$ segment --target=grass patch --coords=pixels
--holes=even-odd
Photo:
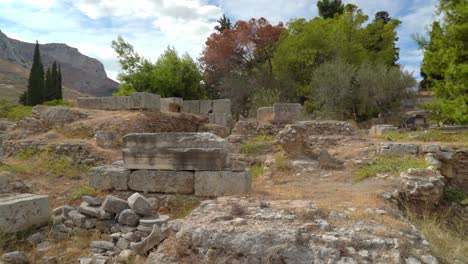
[[[167,207],[163,210],[166,214],[170,216],[171,219],[180,219],[185,217],[189,215],[192,211],[194,209],[199,206],[200,202],[200,200],[195,197],[179,195],[176,195],[174,199],[171,199],[168,203]]]
[[[15,233],[5,233],[0,231],[0,256],[4,254],[5,253],[10,252],[16,250],[28,250],[31,248],[30,247],[26,241],[26,240],[30,235],[34,233],[35,229],[29,229],[27,230]]]
[[[43,103],[43,105],[50,106],[64,106],[72,108],[77,106],[76,103],[61,99],[53,99],[55,100],[48,101]]]
[[[289,170],[290,168],[289,162],[285,154],[281,153],[275,155],[275,167],[277,170],[284,171]]]
[[[364,165],[360,167],[355,178],[354,177],[354,182],[358,182],[363,180],[367,178],[375,176],[380,173],[386,173],[397,174],[406,171],[411,168],[425,168],[429,166],[424,158],[408,156],[406,157],[389,157],[379,156],[374,158],[369,161]]]
[[[32,112],[32,106],[23,106],[19,105],[13,107],[8,111],[7,118],[12,120],[16,122],[19,121],[24,118],[31,116]]]
[[[443,213],[430,214],[426,213],[425,215],[419,216],[410,213],[409,216],[411,221],[416,224],[416,225],[421,232],[430,243],[431,252],[441,263],[446,264],[453,263],[457,260],[463,263],[468,263],[468,240],[466,223],[461,219],[454,219],[454,217]],[[447,223],[449,219],[452,224],[455,220],[455,224],[448,225]]]
[[[255,164],[250,166],[249,168],[251,172],[252,177],[255,178],[264,174],[264,168],[263,164],[259,163],[260,164]]]
[[[275,141],[273,136],[263,135],[259,135],[255,137],[248,140],[241,145],[240,150],[241,153],[246,155],[253,156],[260,154],[267,148],[273,145]]]
[[[450,143],[459,145],[468,146],[468,132],[458,133],[445,133],[441,131],[433,130],[426,130],[428,131],[423,131],[405,132],[401,133],[397,132],[388,132],[383,135],[383,139],[384,138],[391,141],[413,141],[434,142],[439,142]]]
[[[7,118],[8,116],[8,114],[11,110],[13,108],[17,105],[11,101],[4,99],[0,99],[0,118]]]
[[[70,191],[70,192],[67,197],[69,201],[75,201],[79,200],[84,196],[97,196],[100,192],[92,187],[88,185],[83,185],[81,186],[76,188]]]

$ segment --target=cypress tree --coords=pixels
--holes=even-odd
[[[61,68],[59,64],[58,68],[58,72],[57,87],[57,91],[56,96],[57,94],[57,99],[62,100],[63,98],[62,85],[62,81]]]
[[[26,103],[28,105],[34,106],[43,103],[44,97],[44,69],[41,61],[40,54],[39,45],[37,41],[36,44],[34,53],[33,62],[28,81],[28,86],[27,90]]]
[[[48,101],[53,100],[54,93],[52,85],[53,81],[52,77],[52,73],[50,68],[48,68],[45,75],[45,79],[44,84],[45,87],[44,92],[45,90],[44,97],[44,101]]]

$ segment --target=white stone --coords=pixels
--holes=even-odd
[[[233,194],[242,194],[246,193],[250,191],[251,183],[251,178],[250,171],[247,170],[242,172],[222,171],[197,171],[195,174],[195,188],[194,186],[196,196],[217,196]]]
[[[152,212],[152,207],[148,200],[140,194],[138,193],[134,193],[134,194],[130,196],[127,200],[128,203],[130,208],[135,212],[141,215],[150,215]]]
[[[16,232],[25,230],[35,226],[41,226],[47,223],[49,216],[49,197],[46,195],[24,194],[13,195],[4,197],[0,197],[0,230],[4,232]]]

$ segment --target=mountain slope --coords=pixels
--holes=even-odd
[[[63,84],[68,87],[77,91],[97,96],[103,96],[110,95],[118,89],[118,83],[108,78],[103,67],[102,63],[95,59],[82,54],[76,48],[70,47],[64,44],[59,44],[53,43],[40,45],[41,57],[43,63],[45,67],[51,66],[53,61],[57,61],[61,66],[63,80]],[[23,42],[9,38],[0,31],[0,59],[11,62],[21,66],[29,68],[32,64],[33,53],[35,44]]]

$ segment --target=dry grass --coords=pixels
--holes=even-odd
[[[425,168],[430,165],[423,159],[425,158],[408,156],[406,157],[393,157],[379,156],[370,160],[360,167],[356,173],[357,174],[353,182],[358,182],[370,177],[376,176],[377,174],[382,173],[398,174],[406,171],[411,168]]]
[[[192,211],[194,209],[199,206],[199,205],[201,201],[199,198],[193,196],[183,195],[175,195],[175,198],[169,201],[168,206],[165,208],[161,209],[161,213],[164,213],[170,216],[171,219],[180,219],[185,217],[189,215]]]
[[[395,141],[408,141],[431,142],[437,142],[454,145],[461,146],[468,146],[468,132],[458,133],[445,133],[441,131],[433,130],[426,130],[428,131],[423,131],[405,132],[401,133],[397,132],[391,132],[385,133],[382,137],[388,140]]]

